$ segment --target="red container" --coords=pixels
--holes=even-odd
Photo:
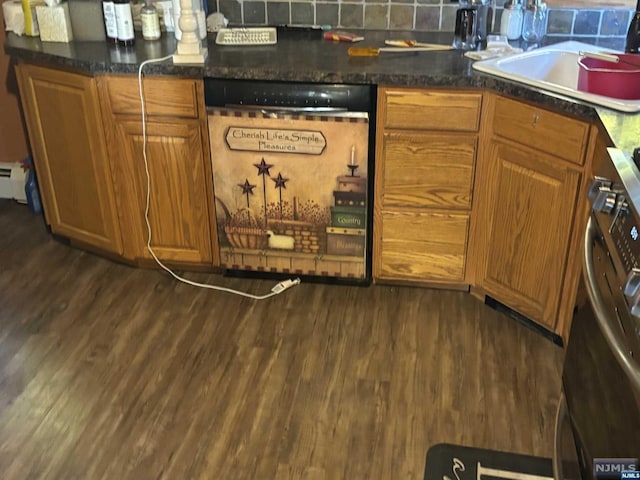
[[[595,58],[581,57],[578,61],[579,66],[578,85],[578,90],[590,93],[621,99],[633,100],[640,99],[640,55],[634,54],[615,54],[621,60],[617,63]]]

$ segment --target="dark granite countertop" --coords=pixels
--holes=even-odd
[[[145,74],[163,74],[199,78],[204,77],[330,83],[346,83],[400,86],[465,88],[484,88],[544,106],[591,121],[601,121],[616,145],[625,150],[630,150],[640,142],[640,114],[623,114],[595,107],[573,99],[481,73],[472,69],[472,61],[456,50],[428,52],[384,53],[377,57],[349,57],[346,50],[351,46],[383,46],[385,39],[411,38],[425,42],[451,44],[453,34],[446,32],[367,31],[363,32],[365,41],[355,44],[325,41],[319,32],[279,32],[277,45],[250,47],[223,47],[216,45],[212,33],[207,39],[208,57],[204,65],[174,65],[171,60],[144,65]],[[74,69],[94,74],[109,73],[137,73],[140,64],[146,60],[164,57],[175,52],[176,42],[172,35],[164,35],[160,41],[148,42],[139,38],[133,48],[117,48],[101,42],[77,42],[65,43],[43,42],[36,38],[19,37],[11,33],[6,38],[5,51],[15,59]],[[564,40],[555,38],[547,42]]]

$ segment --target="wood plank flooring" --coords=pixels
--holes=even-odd
[[[48,234],[41,219],[13,201],[0,200],[0,477],[4,479],[295,479],[318,480],[357,479],[422,479],[426,451],[432,444],[447,442],[550,457],[552,453],[554,410],[559,396],[562,350],[535,332],[488,308],[468,293],[388,286],[361,287],[302,284],[270,300],[260,302],[180,284],[159,271],[130,268],[63,245]],[[199,273],[186,276],[262,294],[272,287],[272,281],[236,279]]]

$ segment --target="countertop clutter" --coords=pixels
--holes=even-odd
[[[145,67],[145,73],[197,78],[207,77],[264,80],[330,83],[346,83],[417,87],[484,88],[532,102],[589,120],[600,118],[617,146],[626,150],[636,145],[638,136],[628,132],[640,132],[640,121],[637,116],[620,114],[513,82],[473,71],[471,59],[465,57],[463,51],[451,50],[389,54],[378,57],[350,57],[347,53],[350,43],[324,40],[320,31],[294,31],[279,32],[277,45],[249,47],[216,46],[214,34],[207,37],[208,57],[204,65],[174,65],[171,61],[150,64]],[[133,47],[121,48],[102,42],[73,42],[67,43],[43,42],[37,37],[18,36],[9,32],[4,50],[15,59],[74,69],[93,74],[107,73],[124,74],[137,73],[140,63],[148,59],[164,57],[175,52],[176,40],[170,35],[164,35],[157,41],[145,41],[140,37]],[[450,45],[453,37],[451,32],[405,32],[368,30],[362,33],[365,38],[358,46],[365,47],[381,47],[387,39],[410,38],[418,41]],[[605,47],[622,49],[624,45],[611,44],[611,40],[603,39]],[[568,40],[562,37],[552,40],[545,38],[544,42]]]
[[[385,54],[380,57],[351,57],[346,53],[351,44],[344,42],[335,42],[323,39],[321,32],[284,31],[278,33],[278,43],[274,45],[249,47],[220,46],[215,44],[215,37],[210,34],[208,38],[208,57],[204,65],[175,65],[169,61],[159,64],[151,64],[145,67],[146,73],[177,75],[196,78],[203,77],[332,83],[349,83],[424,87],[485,88],[527,99],[587,118],[594,118],[594,111],[590,106],[560,98],[511,82],[475,72],[472,68],[472,60],[465,58],[463,51],[453,50]],[[36,38],[8,34],[5,51],[13,57],[29,61],[45,62],[53,66],[69,67],[95,74],[104,73],[136,73],[140,63],[147,59],[165,56],[175,52],[176,40],[168,34],[159,40],[150,42],[139,39],[132,48],[119,48],[100,42],[72,42],[67,44],[41,41]],[[382,47],[387,39],[413,38],[419,41],[451,45],[452,32],[417,32],[367,31],[362,34],[366,39],[358,43],[358,47]]]
[[[380,57],[350,57],[347,53],[350,43],[324,40],[320,31],[293,31],[278,32],[278,44],[252,47],[220,46],[215,44],[215,36],[211,34],[207,37],[208,57],[204,65],[175,65],[170,61],[145,65],[145,74],[174,75],[191,78],[205,77],[304,82],[369,84],[414,87],[484,88],[532,102],[589,120],[602,118],[616,144],[626,142],[619,136],[628,130],[640,131],[640,120],[635,128],[635,116],[619,114],[513,82],[477,72],[472,69],[473,60],[466,58],[462,50],[450,50],[385,54]],[[121,48],[102,42],[43,42],[37,37],[18,36],[9,32],[4,50],[15,59],[74,69],[93,74],[109,73],[122,74],[137,73],[140,63],[148,59],[164,57],[175,52],[176,40],[170,35],[164,35],[157,41],[144,41],[140,36],[133,47]],[[450,45],[452,41],[452,32],[405,32],[367,30],[361,34],[366,38],[356,45],[360,47],[382,47],[388,39],[408,38],[426,42]],[[617,48],[610,41],[603,40],[607,47]],[[561,41],[567,38],[558,38],[552,41]],[[635,143],[635,138],[628,141]]]

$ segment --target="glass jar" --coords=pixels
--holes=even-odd
[[[522,30],[524,14],[523,7],[519,0],[514,0],[508,2],[505,4],[501,19],[500,34],[505,36],[509,40],[514,40],[519,39],[522,33]]]
[[[142,26],[142,35],[145,40],[155,40],[159,39],[161,35],[158,11],[154,5],[147,0],[142,8],[140,15]]]
[[[547,25],[547,16],[548,12],[546,3],[541,0],[534,0],[534,2],[527,5],[524,14],[522,33],[522,38],[527,42],[538,42],[543,38],[546,33]]]

